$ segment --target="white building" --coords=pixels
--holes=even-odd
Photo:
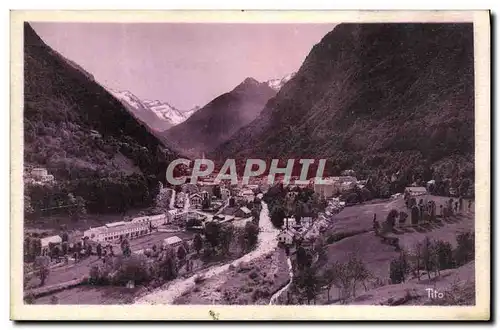
[[[252,216],[251,210],[246,207],[241,207],[233,214],[237,217],[242,218],[247,218]]]
[[[100,227],[92,228],[84,232],[84,236],[88,237],[92,240],[98,242],[108,242],[119,241],[120,238],[125,239],[132,239],[149,234],[150,230],[149,223],[143,222],[124,222],[123,221],[119,222],[109,223],[105,225]]]
[[[130,222],[136,223],[140,223],[147,224],[151,223],[151,225],[155,226],[159,226],[167,223],[168,219],[168,217],[164,214],[157,214],[159,215],[145,216],[134,218]]]
[[[252,202],[254,200],[255,196],[254,192],[253,191],[249,189],[245,189],[240,192],[240,196],[244,198],[247,202]]]
[[[290,229],[284,229],[286,230],[282,230],[278,235],[278,242],[289,246],[293,244],[296,234],[294,230]]]
[[[335,195],[349,190],[354,188],[357,183],[357,179],[352,176],[341,176],[339,177],[331,177],[323,179],[322,183],[316,183],[314,179],[313,183],[313,187],[314,191],[324,198],[328,199]]]
[[[183,240],[177,236],[173,236],[165,239],[164,240],[162,246],[165,247],[170,247],[174,249],[176,249],[183,244]]]
[[[227,200],[228,200],[231,195],[230,190],[226,188],[222,187],[221,190],[221,196],[222,200],[226,201]]]
[[[191,206],[198,209],[202,207],[203,199],[201,195],[197,193],[194,193],[196,194],[192,194],[189,198],[190,198],[190,206]]]
[[[59,235],[56,235],[52,236],[41,238],[41,245],[42,255],[44,255],[48,254],[49,250],[48,249],[50,244],[60,244],[62,243],[62,239]]]
[[[425,187],[416,187],[410,186],[412,187],[408,187],[405,189],[405,193],[407,193],[411,196],[417,196],[426,195],[427,193],[427,188]]]
[[[34,168],[31,170],[31,174],[34,178],[39,179],[41,179],[46,176],[48,175],[48,173],[47,169],[43,168]]]

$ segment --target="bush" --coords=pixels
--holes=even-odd
[[[256,270],[252,270],[254,271],[250,272],[248,276],[250,276],[248,277],[254,280],[258,277],[259,277],[259,275],[257,271]]]
[[[204,276],[202,275],[197,275],[194,279],[194,283],[196,284],[200,284],[204,282],[206,280]]]
[[[457,266],[461,266],[475,259],[475,236],[472,232],[459,233],[456,238],[457,242],[457,247],[454,252],[454,258]]]
[[[434,245],[435,253],[436,253],[437,265],[438,266],[440,270],[454,268],[454,264],[452,248],[451,244],[449,242],[445,242],[440,240],[436,241],[435,241]]]

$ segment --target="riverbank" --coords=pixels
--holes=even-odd
[[[234,267],[229,267],[229,270],[218,276],[198,283],[191,289],[176,299],[173,304],[199,305],[212,304],[237,305],[262,305],[269,304],[272,295],[277,292],[289,282],[289,269],[287,265],[287,258],[283,249],[277,248],[275,250],[249,262],[244,262]]]
[[[196,274],[186,279],[177,279],[170,282],[168,286],[137,299],[134,303],[141,304],[173,304],[176,299],[195,286],[197,281],[201,278],[207,280],[215,276],[218,276],[228,271],[230,267],[237,267],[241,264],[250,262],[271,252],[276,249],[277,245],[276,238],[279,232],[272,224],[269,217],[269,212],[266,203],[262,202],[262,209],[260,215],[259,226],[260,230],[256,249],[236,260],[220,266],[214,266],[205,271]]]

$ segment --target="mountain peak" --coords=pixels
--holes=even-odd
[[[281,78],[273,79],[266,81],[265,83],[270,87],[277,92],[290,80],[295,76],[296,72],[293,72]]]
[[[260,86],[261,84],[260,82],[255,79],[251,77],[246,77],[239,85],[234,88],[234,91],[241,91],[246,90],[250,88],[254,88]]]

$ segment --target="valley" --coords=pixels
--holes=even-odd
[[[245,74],[232,88],[203,105],[186,110],[176,108],[159,93],[157,98],[143,99],[127,89],[113,90],[83,68],[48,46],[29,24],[25,23],[24,177],[24,300],[26,304],[246,305],[475,305],[475,262],[474,73],[472,24],[338,24],[310,48],[299,68],[291,68],[286,76],[258,80]],[[171,174],[180,181],[170,182],[166,170],[180,158],[206,161],[195,169],[176,165]],[[296,167],[307,159],[314,162],[310,170]],[[206,54],[202,66],[219,65]],[[201,95],[194,87],[185,94]],[[276,159],[272,169],[266,165]]]

